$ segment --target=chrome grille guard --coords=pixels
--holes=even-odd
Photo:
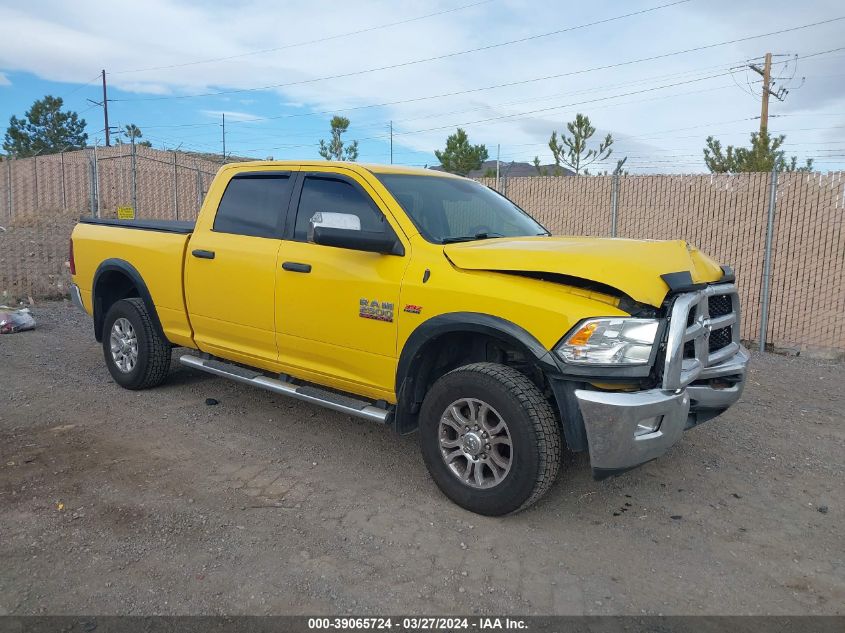
[[[736,285],[732,284],[714,284],[701,290],[677,295],[672,307],[666,346],[666,351],[662,385],[664,390],[675,390],[683,388],[698,378],[705,369],[732,357],[740,348],[740,308]],[[709,297],[730,295],[733,311],[724,315],[711,318],[709,310]],[[711,353],[709,349],[710,331],[731,326],[732,340],[728,345]],[[685,358],[685,347],[688,342],[693,342],[695,356]]]

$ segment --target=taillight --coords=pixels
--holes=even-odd
[[[69,267],[71,276],[76,274],[75,266],[74,253],[73,243],[72,238],[69,243]]]

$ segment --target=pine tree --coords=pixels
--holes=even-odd
[[[582,172],[589,174],[587,167],[597,161],[602,161],[608,158],[612,152],[611,146],[613,142],[612,136],[608,133],[597,149],[591,149],[587,147],[589,139],[593,136],[596,130],[591,124],[589,117],[578,113],[574,121],[567,123],[567,129],[571,136],[561,135],[559,141],[557,132],[553,130],[549,143],[558,173],[562,164],[572,169],[577,176]]]
[[[320,155],[327,160],[349,161],[354,162],[358,156],[358,141],[356,140],[347,145],[345,145],[341,137],[349,129],[350,121],[347,117],[335,116],[330,120],[331,134],[331,139],[328,143],[324,140],[320,139],[319,151]]]
[[[706,146],[703,151],[705,164],[712,173],[768,172],[774,168],[782,172],[812,172],[813,159],[807,159],[804,165],[799,168],[797,157],[786,158],[785,151],[781,147],[785,139],[785,134],[773,138],[766,129],[761,133],[755,132],[751,134],[751,146],[746,148],[729,145],[723,149],[720,141],[711,136],[706,138]]]
[[[535,156],[532,163],[536,172],[538,176],[544,177],[549,175],[548,169],[542,166],[539,157]]]
[[[435,150],[435,156],[440,162],[445,171],[466,177],[469,172],[480,168],[482,164],[488,157],[488,151],[484,144],[476,145],[470,145],[466,132],[459,127],[455,134],[448,136],[444,150]]]
[[[63,99],[47,95],[43,99],[35,101],[22,120],[12,115],[4,140],[3,147],[10,156],[23,157],[61,152],[66,150],[81,149],[85,147],[88,137],[85,131],[86,121],[78,117],[78,113],[71,111],[62,111]]]
[[[125,136],[131,144],[147,147],[151,147],[152,145],[148,140],[140,141],[136,140],[143,137],[143,133],[137,125],[133,124],[127,124],[119,134],[115,135],[117,144],[122,144],[123,142],[121,136]]]

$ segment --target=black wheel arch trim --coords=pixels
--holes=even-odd
[[[462,332],[486,334],[523,348],[543,367],[556,372],[557,367],[549,352],[536,338],[523,328],[505,319],[487,314],[470,312],[453,312],[439,315],[425,321],[416,328],[408,338],[401,352],[397,369],[396,384],[397,394],[401,389],[415,362],[419,362],[418,355],[420,350],[433,339],[445,334]]]
[[[105,315],[99,295],[98,288],[102,277],[105,273],[116,272],[123,274],[132,282],[149,313],[153,324],[157,332],[164,340],[168,340],[163,331],[154,303],[147,287],[142,277],[135,267],[125,260],[113,258],[102,261],[94,275],[92,287],[93,318],[94,322],[95,337],[98,342],[102,341]]]
[[[582,419],[577,406],[573,408],[566,404],[566,390],[561,389],[563,378],[551,353],[535,337],[522,327],[505,319],[481,313],[465,312],[456,312],[436,316],[422,323],[411,333],[401,352],[397,369],[396,388],[398,402],[393,422],[396,431],[403,434],[413,432],[417,427],[419,402],[422,395],[421,386],[415,383],[415,377],[424,366],[424,356],[419,353],[432,340],[449,333],[476,333],[488,335],[523,350],[542,372],[550,383],[561,419],[565,438],[574,450],[582,450],[580,438],[585,438]]]

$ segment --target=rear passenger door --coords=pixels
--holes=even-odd
[[[185,267],[185,285],[187,309],[194,332],[194,339],[201,350],[236,361],[273,370],[277,368],[278,355],[275,338],[275,302],[276,262],[294,178],[291,171],[257,171],[237,174],[227,183],[216,214],[203,225],[199,224],[189,243]]]

